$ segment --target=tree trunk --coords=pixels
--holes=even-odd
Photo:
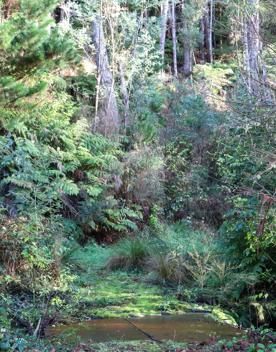
[[[206,58],[208,63],[212,63],[213,61],[213,39],[212,41],[213,33],[213,1],[211,0],[210,2],[210,6],[207,6],[206,13],[204,17],[205,29],[205,38],[207,53]]]
[[[189,42],[184,42],[184,57],[183,72],[185,77],[189,77],[192,73],[192,54]]]
[[[192,73],[192,52],[191,39],[189,35],[189,26],[188,21],[183,15],[183,25],[184,33],[183,48],[184,52],[183,59],[183,72],[185,77],[189,77]],[[182,10],[184,16],[185,7],[185,2],[183,2],[182,6]]]
[[[206,61],[205,43],[205,21],[204,17],[201,17],[200,22],[200,31],[202,36],[200,44],[200,50],[201,64],[204,64]]]
[[[102,23],[102,20],[98,15],[92,23],[92,38],[96,51],[96,61],[98,73],[98,96],[99,104],[96,102],[96,112],[94,130],[99,132],[106,136],[116,136],[119,131],[119,114],[115,92],[113,75],[110,67]]]
[[[209,47],[210,57],[210,63],[213,63],[214,58],[213,57],[213,40],[214,32],[213,28],[214,22],[214,5],[213,0],[210,0],[210,6],[209,23],[209,41],[210,49]]]
[[[1,14],[0,15],[0,21],[1,23],[12,15],[15,10],[18,10],[19,6],[18,1],[16,0],[4,0],[0,1]]]
[[[177,38],[176,27],[176,23],[175,4],[175,0],[172,0],[171,7],[171,16],[172,32],[173,50],[173,58],[174,76],[176,77],[178,76],[177,59]]]
[[[161,9],[161,24],[160,43],[160,50],[162,61],[163,65],[164,63],[165,51],[166,35],[167,29],[167,25],[169,6],[169,0],[163,0],[163,3]]]
[[[125,79],[125,73],[124,68],[122,63],[120,61],[119,66],[119,67],[121,86],[121,93],[123,98],[124,106],[124,124],[125,132],[129,126],[129,95],[127,87],[127,83]]]
[[[243,24],[243,33],[244,55],[245,69],[246,73],[247,87],[250,94],[258,100],[265,102],[270,102],[274,99],[272,91],[269,86],[267,82],[267,76],[265,64],[262,60],[261,53],[262,55],[262,42],[260,34],[260,27],[259,0],[247,0],[249,6],[244,17]]]
[[[245,66],[247,77],[247,81],[248,89],[249,93],[258,98],[261,92],[260,81],[259,62],[261,50],[260,31],[260,27],[259,12],[258,8],[259,4],[259,0],[248,0],[249,7],[248,11],[245,15],[243,26],[244,58]]]

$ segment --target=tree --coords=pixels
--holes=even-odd
[[[96,60],[98,75],[98,96],[96,104],[96,112],[94,129],[106,136],[116,136],[119,131],[119,114],[114,86],[115,84],[112,72],[110,67],[106,44],[103,27],[102,18],[101,14],[96,16],[92,23],[92,40],[96,50]],[[98,101],[100,96],[102,96],[102,100]]]
[[[162,63],[164,63],[165,51],[166,36],[167,30],[167,26],[169,7],[169,0],[163,0],[163,2],[161,6],[161,22],[160,41],[160,51],[162,59]]]
[[[171,3],[171,18],[172,32],[173,50],[173,65],[174,71],[173,69],[174,75],[176,77],[178,76],[177,57],[177,37],[176,18],[176,7],[175,0],[172,0]]]
[[[201,18],[200,19],[200,30],[202,34],[201,55],[201,59],[204,63],[206,60],[209,64],[213,62],[213,23],[214,9],[213,0],[209,0],[211,1],[203,5],[203,13]]]
[[[261,92],[260,81],[261,80],[260,73],[260,61],[261,47],[262,45],[260,37],[260,28],[259,5],[259,0],[247,0],[247,5],[244,10],[245,11],[243,21],[243,34],[244,56],[246,74],[247,82],[247,87],[250,94],[257,98],[259,97]]]
[[[213,0],[210,0],[209,4],[209,8],[208,25],[207,24],[208,32],[208,46],[207,50],[208,56],[208,61],[209,63],[213,63],[213,25],[214,9]]]
[[[16,2],[16,6],[10,7],[0,27],[0,51],[1,55],[0,68],[0,105],[4,106],[15,107],[16,103],[26,97],[33,95],[38,92],[46,86],[46,81],[38,79],[33,80],[30,78],[38,77],[58,67],[63,65],[64,62],[73,60],[76,55],[73,49],[72,41],[64,38],[59,32],[53,21],[52,14],[57,4],[57,0],[43,0],[39,2],[35,0],[21,0]],[[7,3],[1,7],[6,10]]]
[[[183,33],[184,38],[183,43],[183,50],[184,54],[183,59],[183,72],[185,77],[187,77],[191,75],[192,71],[192,48],[191,27],[191,23],[189,17],[189,8],[190,4],[186,1],[183,1],[182,7],[183,19],[183,27],[184,35]]]

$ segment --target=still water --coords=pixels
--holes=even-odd
[[[115,340],[129,341],[132,340],[145,340],[151,337],[157,340],[173,340],[181,342],[198,342],[205,341],[214,336],[222,338],[231,338],[241,334],[240,330],[227,325],[222,325],[214,321],[209,314],[193,313],[178,315],[150,316],[139,318],[132,318],[127,320],[123,319],[100,319],[67,325],[51,327],[47,330],[47,336],[57,336],[66,333],[79,337],[82,342],[86,342],[90,341],[97,342],[105,342]]]

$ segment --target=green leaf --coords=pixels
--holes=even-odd
[[[78,195],[79,193],[79,189],[77,185],[71,180],[65,179],[66,180],[62,180],[62,182],[58,184],[59,188],[65,193],[69,195]]]
[[[100,195],[103,191],[103,189],[101,187],[97,186],[90,186],[86,188],[86,190],[89,196],[90,195],[92,197],[96,197]]]

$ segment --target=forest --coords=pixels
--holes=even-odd
[[[17,352],[160,352],[225,351],[276,352],[276,42],[276,0],[0,0],[0,351]]]

